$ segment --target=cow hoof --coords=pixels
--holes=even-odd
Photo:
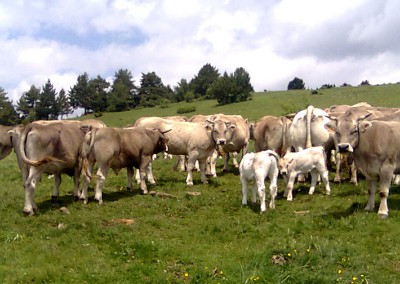
[[[25,217],[33,216],[34,215],[34,211],[30,210],[25,210],[24,208],[23,213]]]
[[[341,183],[341,178],[339,177],[335,177],[334,180],[335,183]]]
[[[388,214],[386,213],[378,213],[378,215],[381,219],[385,219],[388,218]]]
[[[58,196],[56,196],[52,195],[51,198],[52,203],[53,202],[57,202],[58,200]]]
[[[74,195],[74,201],[79,201],[80,197],[79,195]]]
[[[126,187],[126,191],[131,192],[132,190],[132,188],[130,187]]]

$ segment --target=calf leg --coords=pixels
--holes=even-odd
[[[296,172],[291,172],[289,176],[289,178],[286,189],[287,193],[287,199],[288,201],[292,201],[293,199],[292,192],[294,184],[297,174]]]
[[[260,200],[260,204],[261,212],[265,212],[266,210],[266,205],[265,198],[266,200],[265,193],[265,181],[264,183],[265,178],[260,176],[258,177],[256,177],[256,181],[258,194]]]
[[[323,171],[321,174],[322,180],[325,186],[326,194],[329,195],[330,195],[331,191],[330,189],[329,178],[329,172],[327,171]]]
[[[316,184],[317,184],[318,179],[318,175],[316,171],[314,170],[313,169],[310,173],[311,175],[311,185],[309,191],[309,195],[312,195],[314,193]]]
[[[247,179],[242,175],[240,175],[240,178],[242,186],[242,205],[247,205],[247,198],[248,190]]]
[[[275,207],[275,199],[277,195],[277,187],[279,171],[277,167],[273,170],[270,169],[269,176],[270,184],[270,188],[269,186],[271,199],[269,206],[272,209],[276,208]]]
[[[153,185],[156,183],[153,175],[152,168],[152,162],[150,162],[148,166],[146,168],[146,173],[148,182]]]
[[[83,180],[82,191],[79,197],[79,199],[84,200],[84,204],[87,204],[88,202],[88,188],[92,177],[88,175],[90,172],[90,175],[93,173],[94,162],[90,161],[88,161],[87,166],[88,167],[87,172],[89,173],[84,172],[83,176]]]

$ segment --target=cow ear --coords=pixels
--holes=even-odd
[[[337,124],[335,120],[333,120],[324,125],[325,128],[330,132],[335,132],[336,130]]]
[[[359,130],[362,134],[363,133],[372,126],[372,123],[368,121],[364,121],[360,123],[359,126]]]

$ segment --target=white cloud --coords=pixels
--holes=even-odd
[[[86,72],[92,77],[99,75],[109,79],[120,68],[131,70],[137,84],[142,73],[155,71],[162,79],[165,84],[175,85],[181,78],[192,79],[204,64],[209,63],[218,68],[220,72],[232,72],[239,66],[249,71],[255,90],[270,90],[285,89],[288,82],[296,76],[302,78],[308,86],[314,88],[326,83],[339,85],[345,82],[355,85],[366,79],[373,83],[397,82],[400,72],[400,40],[396,30],[400,23],[400,4],[395,0],[320,1],[316,0],[248,1],[229,0],[225,1],[201,0],[90,0],[86,1],[36,0],[5,0],[0,2],[0,84],[14,101],[33,84],[41,87],[49,78],[58,91],[75,84],[77,76]]]

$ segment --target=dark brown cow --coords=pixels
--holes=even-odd
[[[129,128],[109,128],[93,129],[86,134],[83,142],[82,153],[85,177],[81,197],[86,204],[88,200],[87,190],[91,177],[91,172],[96,161],[97,161],[99,168],[97,172],[97,180],[94,198],[101,204],[102,202],[102,190],[109,168],[112,168],[117,174],[121,168],[127,168],[128,178],[128,187],[132,187],[133,167],[138,168],[140,172],[140,187],[144,194],[148,193],[145,181],[145,173],[154,154],[167,150],[167,139],[164,134],[167,131],[163,132],[157,129],[148,129],[141,127],[133,127]]]

